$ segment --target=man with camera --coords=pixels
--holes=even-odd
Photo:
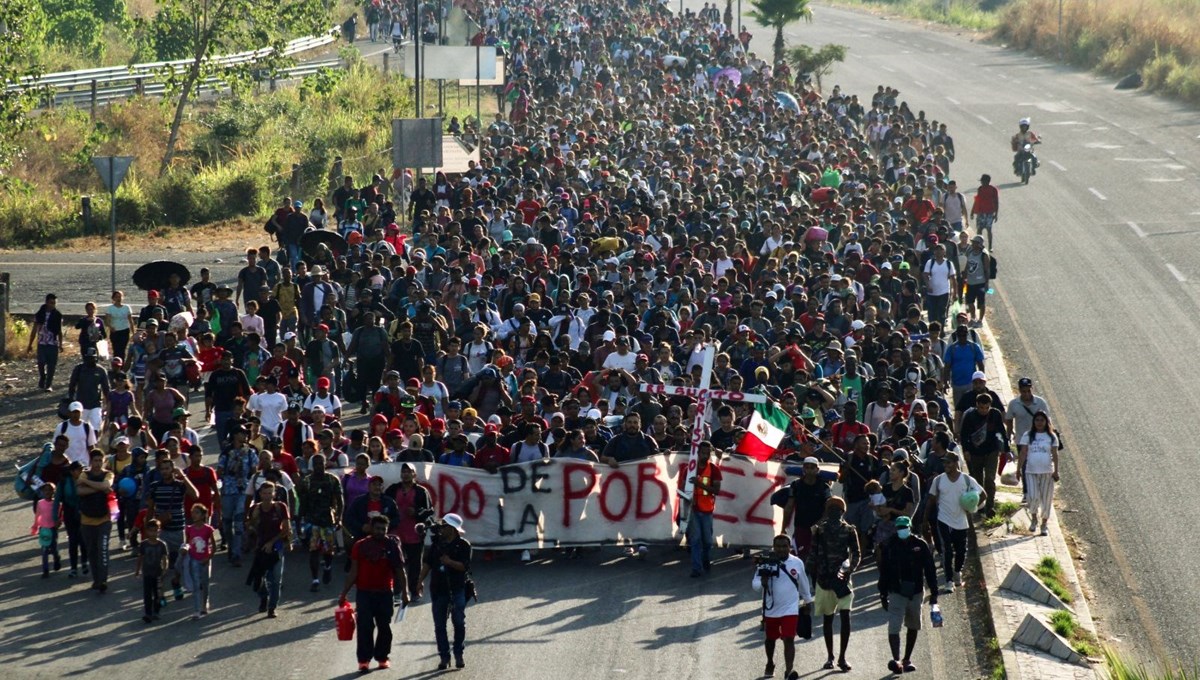
[[[894,673],[907,673],[916,671],[911,659],[921,625],[923,586],[930,590],[930,606],[936,606],[938,598],[937,578],[932,551],[924,540],[911,533],[911,520],[907,515],[895,519],[896,535],[883,543],[879,566],[879,589],[882,608],[888,612],[888,639],[892,654],[887,668]],[[902,625],[908,629],[903,660],[900,660],[900,630]]]
[[[765,649],[768,661],[763,675],[770,676],[774,674],[774,653],[777,640],[782,640],[784,649],[785,679],[790,680],[800,677],[793,668],[797,627],[801,612],[807,616],[807,609],[813,598],[810,591],[809,580],[802,561],[790,552],[790,539],[785,533],[774,538],[771,552],[758,555],[756,559],[756,570],[752,582],[754,590],[763,592],[763,612],[766,635]]]

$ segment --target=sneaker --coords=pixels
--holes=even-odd
[[[370,669],[369,662],[358,662],[358,672],[361,674],[369,673]]]
[[[1048,536],[1049,534],[1048,525],[1044,524],[1041,526],[1040,535],[1043,536]]]
[[[461,669],[465,667],[465,662],[462,656],[456,656],[455,661],[455,668]]]
[[[912,673],[917,671],[916,666],[910,661],[905,660],[902,664],[903,672],[906,673]]]
[[[448,659],[444,659],[440,661],[438,667],[437,665],[437,670],[446,670],[450,667],[450,663]]]
[[[1032,518],[1029,531],[1032,533],[1036,531],[1038,524],[1036,516]]]
[[[174,587],[173,594],[175,601],[181,601],[184,597],[184,593],[182,587]]]
[[[390,669],[391,665],[389,659],[385,659],[378,662],[377,668],[383,670]]]
[[[200,614],[198,613],[194,613],[190,615],[190,619],[193,620],[199,620],[200,616]]]
[[[963,577],[961,572],[955,572],[954,577],[954,582],[957,587],[962,587],[964,582]]]
[[[644,545],[637,545],[637,554],[639,558],[644,557],[647,555],[649,551],[648,546]]]
[[[74,579],[78,578],[79,575],[77,569],[73,568],[69,570],[68,574],[68,578],[70,579]]]
[[[313,579],[310,588],[310,592],[318,592],[320,584],[319,579]]]
[[[200,616],[202,617],[206,617],[209,613],[207,609],[203,609],[202,611],[201,609]]]
[[[890,659],[887,665],[888,670],[896,674],[903,674],[903,668],[897,660]]]
[[[520,560],[523,562],[527,562],[531,561],[531,554],[529,550],[523,550],[520,556]]]
[[[265,617],[269,619],[273,619],[277,618],[276,611],[273,607],[267,611],[267,616]]]
[[[946,586],[945,584],[944,592],[948,594],[953,594],[955,591],[955,583],[952,581],[947,581]]]

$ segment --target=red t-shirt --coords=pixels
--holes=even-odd
[[[849,450],[853,448],[854,440],[860,435],[870,435],[870,430],[863,422],[856,422],[852,424],[842,421],[832,425],[830,429],[835,447],[844,450]]]
[[[523,216],[523,220],[526,225],[532,225],[541,211],[542,205],[535,200],[522,200],[516,206]]]
[[[218,475],[214,469],[206,466],[195,468],[188,466],[184,471],[185,477],[195,486],[198,496],[194,499],[185,497],[185,511],[189,518],[193,506],[197,504],[207,508],[211,517],[213,509],[213,497],[217,490]]]
[[[487,445],[478,449],[474,457],[474,467],[482,469],[489,466],[500,466],[507,465],[510,461],[510,450],[498,445]]]
[[[299,480],[299,469],[294,456],[286,451],[281,451],[274,456],[273,464],[276,465],[292,479]]]
[[[925,199],[920,200],[913,198],[908,201],[903,207],[905,211],[911,212],[918,223],[925,223],[930,219],[936,208],[932,201]]]
[[[403,565],[403,559],[398,539],[391,535],[380,538],[369,536],[359,540],[352,546],[351,557],[358,567],[356,586],[359,591],[379,591],[392,592],[395,570]]]

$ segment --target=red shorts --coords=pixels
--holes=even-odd
[[[797,630],[798,615],[790,615],[781,617],[765,617],[765,627],[766,637],[768,640],[791,639],[795,639]]]

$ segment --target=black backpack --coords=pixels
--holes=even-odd
[[[992,280],[997,278],[998,265],[996,257],[992,253],[988,253],[989,264],[988,279]]]

